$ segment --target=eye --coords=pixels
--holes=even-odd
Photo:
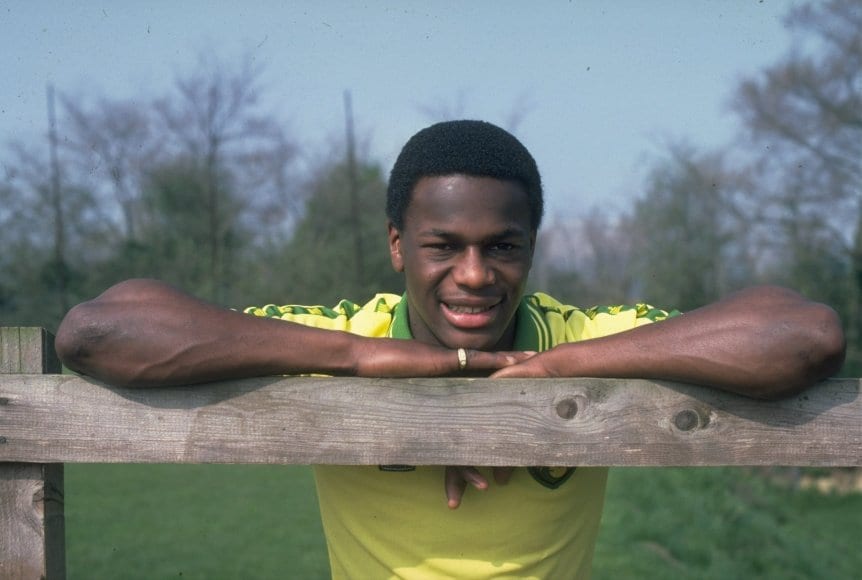
[[[430,243],[425,245],[426,248],[439,251],[449,251],[454,250],[455,246],[453,244],[446,242],[439,242],[435,243]]]
[[[490,249],[495,252],[505,253],[514,251],[517,249],[517,245],[512,243],[504,242],[500,242],[492,245]]]
[[[457,245],[451,242],[439,241],[441,242],[429,242],[422,245],[423,250],[433,259],[447,259],[458,251]]]

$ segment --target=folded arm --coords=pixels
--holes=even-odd
[[[161,282],[150,280],[129,280],[110,288],[97,298],[74,307],[63,320],[57,332],[56,349],[63,363],[72,370],[121,386],[156,386],[186,384],[267,375],[314,373],[379,377],[438,376],[456,373],[459,369],[457,353],[449,349],[402,340],[361,337],[344,332],[313,328],[285,321],[251,316],[204,302]],[[524,359],[527,355],[516,353],[485,353],[470,351],[470,370],[489,372]]]
[[[838,372],[844,360],[845,342],[840,322],[834,311],[827,306],[809,301],[792,291],[775,287],[757,287],[741,291],[723,300],[677,317],[606,337],[562,345],[496,372],[492,377],[600,377],[664,379],[703,385],[758,398],[775,398],[796,393]],[[488,489],[490,483],[476,468],[453,466],[445,470],[445,489],[449,508],[458,508],[468,485],[480,490]],[[511,468],[495,468],[494,476],[497,483],[505,483],[511,475]]]
[[[773,398],[796,393],[838,372],[844,360],[845,341],[840,321],[832,309],[784,288],[764,286],[746,289],[715,303],[667,320],[606,337],[562,345],[519,364],[498,371],[494,377],[550,377],[571,376],[664,379],[703,385],[758,398]]]

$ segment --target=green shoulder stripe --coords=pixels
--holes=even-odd
[[[387,301],[387,296],[379,295],[376,299],[363,306],[348,300],[342,300],[333,308],[321,305],[286,305],[278,306],[271,304],[260,307],[250,307],[243,309],[243,313],[264,317],[280,318],[284,316],[303,315],[310,315],[333,319],[341,317],[352,318],[363,310],[384,313],[391,313],[395,307]]]
[[[585,314],[588,318],[593,319],[600,314],[615,315],[634,310],[636,319],[647,319],[653,322],[664,320],[682,314],[677,310],[665,311],[644,303],[638,303],[634,305],[609,305],[595,306],[585,309],[576,309],[571,312],[579,311]]]
[[[681,312],[675,309],[669,311],[665,311],[654,307],[648,304],[641,303],[636,305],[637,310],[636,317],[639,318],[644,318],[654,322],[681,315]]]

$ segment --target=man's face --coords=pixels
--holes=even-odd
[[[483,177],[450,175],[423,178],[416,184],[404,216],[402,231],[389,225],[390,250],[393,267],[405,274],[411,330],[415,339],[452,348],[460,347],[483,350],[511,350],[514,334],[514,315],[523,294],[532,259],[535,235],[531,228],[527,194],[518,183]]]

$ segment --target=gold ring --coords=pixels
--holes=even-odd
[[[457,352],[459,364],[459,370],[464,370],[467,366],[467,354],[465,348],[458,348]]]

